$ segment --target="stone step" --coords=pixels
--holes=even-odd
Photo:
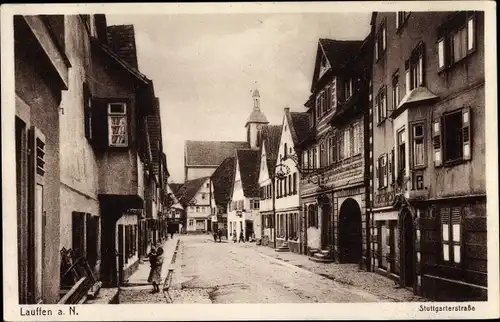
[[[334,260],[330,258],[326,257],[321,257],[309,256],[309,260],[316,262],[325,263],[330,263],[334,262]]]
[[[328,250],[321,250],[320,253],[325,255],[329,255],[330,253],[330,251]]]

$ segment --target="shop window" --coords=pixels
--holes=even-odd
[[[477,46],[476,18],[477,14],[470,12],[460,12],[456,14],[438,29],[438,39],[437,43],[438,53],[438,70],[442,70],[465,58],[474,52]]]

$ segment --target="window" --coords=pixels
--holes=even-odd
[[[308,169],[308,151],[306,150],[302,152],[303,160],[303,167],[304,169]]]
[[[298,185],[297,178],[297,174],[295,171],[293,174],[293,193],[294,195],[297,194],[297,183]]]
[[[443,262],[455,265],[461,263],[461,220],[462,206],[456,206],[454,207],[444,207],[440,209],[441,224],[442,258]]]
[[[210,183],[206,183],[206,188],[209,188],[210,187]]]
[[[310,204],[307,208],[308,227],[318,227],[318,215],[316,209],[316,205],[312,204]]]
[[[206,193],[202,193],[201,196],[202,199],[206,199]]]
[[[407,93],[413,89],[420,86],[424,86],[424,57],[425,51],[423,42],[420,42],[417,46],[413,51],[409,59],[405,61],[405,67],[406,89]]]
[[[361,122],[358,122],[353,125],[352,131],[353,135],[352,134],[353,150],[353,155],[357,155],[361,153],[362,151],[362,133]]]
[[[377,165],[377,170],[378,188],[381,189],[387,187],[388,183],[388,175],[387,158],[387,154],[385,153],[378,158]]]
[[[108,131],[109,135],[108,140],[109,146],[116,147],[124,147],[128,146],[127,116],[126,111],[126,103],[108,103],[108,122],[109,126]]]
[[[396,110],[398,106],[400,101],[399,88],[399,71],[397,71],[393,74],[392,79],[392,109],[395,110]]]
[[[401,175],[405,176],[406,172],[406,149],[405,145],[406,141],[406,137],[405,130],[403,129],[397,132],[397,141],[398,147],[397,152],[398,164],[397,168],[398,172],[398,176]]]
[[[476,14],[469,12],[459,12],[450,19],[442,26],[438,30],[438,40],[437,44],[438,50],[438,69],[442,70],[463,59],[475,51],[476,45]]]
[[[445,164],[454,164],[457,162],[469,160],[471,159],[471,141],[470,120],[471,116],[469,106],[456,111],[444,114],[440,119],[434,120],[433,125],[433,134],[434,158],[435,166],[440,166],[443,158]],[[444,156],[442,155],[444,151]]]
[[[319,119],[323,116],[325,115],[329,108],[328,109],[327,98],[328,100],[327,94],[329,90],[329,87],[326,87],[325,90],[321,91],[318,95],[316,99],[316,118]]]
[[[344,147],[344,153],[343,157],[345,158],[349,158],[351,155],[351,134],[351,129],[350,127],[346,129],[345,128],[343,137],[344,139],[343,145]]]
[[[287,143],[284,143],[284,158],[286,159],[288,154]]]
[[[320,167],[324,167],[326,164],[326,152],[325,143],[324,141],[320,143]]]
[[[313,147],[312,154],[312,168],[316,168],[318,167],[317,158],[317,147]]]
[[[308,155],[308,168],[310,169],[315,168],[315,166],[313,160],[313,148],[311,148],[310,150],[309,148]]]
[[[87,83],[83,83],[83,97],[84,119],[84,124],[85,136],[89,141],[92,140],[92,99],[90,91],[88,87]]]
[[[402,27],[408,18],[410,14],[410,12],[400,11],[396,13],[396,28],[399,29]]]
[[[378,30],[375,36],[375,60],[377,61],[382,57],[385,52],[387,44],[387,36],[386,23],[385,18],[384,20],[380,25]]]
[[[258,200],[252,200],[251,199],[250,204],[251,209],[256,209],[258,210],[260,206],[260,201]]]
[[[412,158],[414,168],[421,167],[425,166],[425,145],[424,134],[425,136],[424,127],[424,123],[419,123],[412,126]]]
[[[384,121],[387,117],[387,106],[386,95],[387,89],[386,91],[386,86],[382,86],[377,95],[375,100],[377,115],[377,123],[379,124]]]
[[[334,77],[331,83],[330,88],[330,108],[331,110],[335,110],[337,106],[336,83],[336,78]]]
[[[200,207],[198,206],[196,206],[196,212],[200,212]]]
[[[352,78],[350,78],[345,82],[344,86],[344,90],[345,98],[346,101],[351,97],[353,93],[353,89]]]

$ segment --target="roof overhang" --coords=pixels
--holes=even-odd
[[[404,96],[401,101],[397,108],[388,116],[393,119],[394,119],[411,106],[419,104],[426,102],[430,102],[440,98],[433,93],[425,86],[421,86],[413,89]]]

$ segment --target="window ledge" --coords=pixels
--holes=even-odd
[[[459,160],[445,161],[443,164],[444,167],[453,167],[460,164],[466,163],[468,161],[461,159],[457,159]]]
[[[438,75],[440,75],[454,68],[458,65],[464,63],[468,60],[468,58],[474,54],[476,50],[474,49],[467,53],[467,55],[460,59],[442,68],[437,70]]]

